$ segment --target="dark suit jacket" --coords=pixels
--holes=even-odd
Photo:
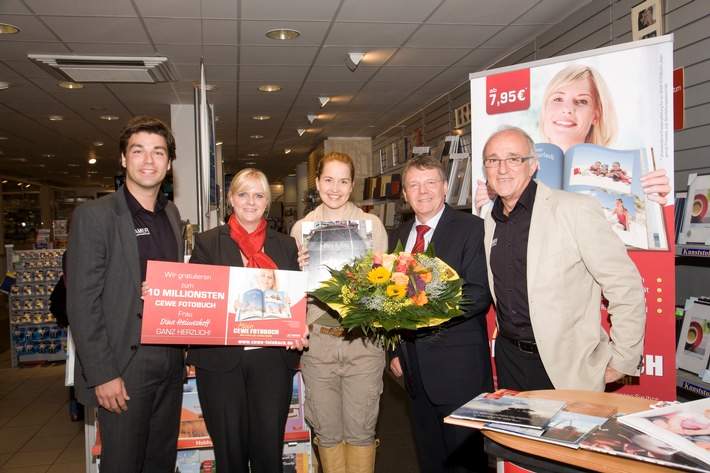
[[[413,336],[406,336],[396,351],[403,369],[407,388],[411,396],[415,397],[422,394],[414,392],[407,356],[408,349],[415,345],[422,380],[427,394],[435,405],[462,405],[480,393],[492,390],[493,386],[486,318],[491,301],[488,285],[486,261],[483,243],[484,233],[483,220],[473,215],[455,210],[446,205],[431,240],[434,245],[435,255],[451,266],[466,281],[463,290],[464,298],[470,302],[464,315],[451,320],[442,326],[443,330],[431,329],[418,330]],[[400,239],[405,246],[414,220],[410,220],[393,230],[389,237],[389,250],[393,251]]]
[[[135,354],[140,343],[143,305],[141,297],[141,272],[139,252],[133,220],[127,204],[123,187],[116,192],[79,206],[74,211],[68,242],[67,272],[69,279],[67,286],[67,311],[78,358],[75,370],[75,380],[77,399],[84,404],[98,406],[93,387],[121,376]],[[183,261],[183,242],[179,212],[173,203],[169,202],[165,210],[177,242],[178,254],[174,255],[176,261]]]
[[[230,237],[230,229],[228,225],[224,225],[196,235],[195,246],[190,259],[191,263],[220,265],[240,267],[244,266],[237,243]],[[234,369],[239,363],[245,347],[203,346],[191,346],[188,351],[187,363],[209,371],[225,372]],[[267,233],[264,245],[264,251],[276,264],[279,269],[290,270],[299,270],[296,241],[291,237],[267,228]],[[294,369],[298,364],[300,357],[300,352],[280,348],[285,362],[289,368]]]

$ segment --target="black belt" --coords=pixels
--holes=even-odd
[[[532,341],[520,340],[511,339],[503,336],[505,338],[519,349],[520,351],[531,354],[539,354],[538,348],[536,342]]]

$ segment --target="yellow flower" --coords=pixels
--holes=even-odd
[[[397,299],[403,298],[406,294],[406,285],[389,285],[386,289],[387,296]]]
[[[391,272],[384,267],[380,266],[373,269],[368,273],[368,279],[375,284],[379,284],[387,282],[390,278]]]

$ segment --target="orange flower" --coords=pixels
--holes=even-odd
[[[420,306],[427,304],[428,300],[428,298],[425,292],[426,291],[421,291],[415,296],[411,298],[412,301],[415,305]]]
[[[415,268],[415,272],[419,275],[424,282],[427,283],[431,282],[433,278],[433,274],[430,269],[423,266],[417,266],[419,267]]]

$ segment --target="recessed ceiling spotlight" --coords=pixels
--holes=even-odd
[[[84,84],[79,83],[75,82],[61,82],[57,84],[58,87],[68,89],[82,89],[85,87]]]
[[[348,68],[352,71],[355,71],[365,54],[363,53],[348,53],[346,57],[346,64]]]
[[[105,111],[106,109],[105,107],[95,106],[94,107],[90,107],[90,110],[95,111]]]
[[[55,154],[51,154],[47,153],[48,154],[42,154],[42,157],[49,158],[54,158],[55,156]]]
[[[330,101],[331,97],[318,97],[319,105],[320,103],[320,108],[322,108]]]
[[[100,141],[95,141],[91,144],[95,147],[100,147],[104,145],[104,143]]]
[[[62,121],[66,118],[64,116],[60,115],[50,115],[48,117],[50,121]]]
[[[267,115],[257,115],[252,117],[253,120],[263,121],[265,120],[269,120],[271,117]]]
[[[114,121],[119,119],[119,117],[114,115],[101,115],[99,118],[103,120],[110,121]]]
[[[250,153],[246,155],[249,157],[257,157],[260,155],[257,153]]]
[[[266,36],[271,39],[278,40],[287,40],[294,39],[300,36],[300,32],[292,29],[275,29],[266,32]]]
[[[0,90],[5,90],[11,87],[12,85],[12,84],[8,82],[0,81]]]
[[[15,34],[19,32],[21,30],[17,27],[6,23],[0,23],[0,34]]]
[[[97,162],[96,158],[90,158],[88,161],[88,163],[93,165],[94,164]]]
[[[288,149],[284,149],[284,154],[288,154],[293,150],[286,148]]]
[[[256,165],[256,162],[252,161],[248,161],[250,162],[246,162],[245,165],[247,165],[251,166]]]
[[[296,129],[297,132],[299,136],[302,136],[305,132],[307,130],[303,129]]]
[[[74,163],[69,163],[68,166],[71,167],[78,167],[81,165]]]
[[[281,91],[282,87],[275,85],[262,85],[258,87],[258,91],[259,90],[263,92],[274,92]]]
[[[250,138],[255,139],[260,139],[264,138],[264,135],[260,135],[256,134],[257,135],[250,135]]]
[[[215,146],[220,146],[224,143],[221,141],[219,141],[215,143]]]

